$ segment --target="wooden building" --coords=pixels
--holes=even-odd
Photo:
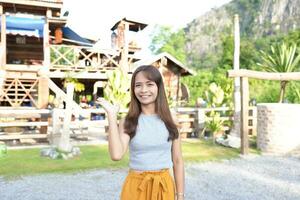
[[[140,66],[141,65],[153,65],[158,68],[161,73],[162,74],[164,79],[164,83],[166,90],[167,96],[172,100],[178,102],[179,105],[181,101],[187,100],[188,96],[188,92],[186,87],[183,83],[179,83],[182,76],[194,75],[195,73],[194,71],[190,69],[185,66],[179,61],[167,52],[164,52],[157,55],[148,58],[144,60],[141,60],[135,63],[136,67]]]
[[[0,134],[0,140],[9,140],[25,138],[46,138],[46,128],[41,128],[39,134],[6,134],[6,128],[25,127],[48,127],[48,121],[46,115],[50,113],[48,109],[49,94],[59,97],[65,102],[66,94],[63,88],[62,80],[70,77],[75,78],[85,85],[85,94],[92,94],[96,84],[102,88],[107,79],[107,71],[121,68],[130,74],[138,63],[157,65],[162,72],[171,96],[175,95],[177,100],[180,95],[179,84],[181,76],[193,74],[192,72],[169,54],[160,54],[149,61],[143,61],[135,55],[141,48],[133,41],[128,41],[127,35],[129,31],[137,32],[142,30],[148,25],[124,18],[112,26],[112,49],[95,48],[92,42],[80,36],[66,25],[67,19],[61,12],[63,0],[0,0],[1,30],[0,57]],[[73,111],[82,110],[77,100],[72,102]]]

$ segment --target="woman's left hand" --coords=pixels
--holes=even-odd
[[[110,113],[114,115],[117,115],[118,111],[119,113],[120,106],[118,105],[114,105],[109,102],[103,98],[98,98],[97,101],[97,103],[101,105],[105,110],[108,114]]]
[[[182,196],[177,196],[176,200],[184,200],[184,197]]]

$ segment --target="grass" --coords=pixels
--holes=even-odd
[[[182,149],[183,155],[185,162],[199,162],[212,161],[216,161],[224,159],[228,159],[237,158],[239,155],[239,151],[238,149],[228,148],[218,145],[214,144],[213,145],[211,140],[190,140],[183,142]]]
[[[61,159],[53,160],[49,158],[40,156],[40,149],[31,149],[13,150],[9,150],[5,157],[0,158],[0,176],[6,176],[10,177],[13,176],[28,175],[46,173],[59,173],[76,172],[84,170],[92,169],[109,168],[120,168],[126,166],[128,162],[128,155],[122,161],[116,162],[110,160],[107,149],[107,145],[102,145],[100,146],[84,146],[80,147],[82,154],[78,157],[72,159],[66,160]]]
[[[0,158],[0,176],[9,177],[15,177],[23,175],[28,175],[48,173],[68,173],[79,172],[85,170],[111,168],[109,169],[124,168],[128,167],[128,156],[127,154],[123,160],[117,162],[111,161],[109,157],[107,145],[101,145],[97,146],[82,146],[80,147],[82,154],[78,157],[68,160],[53,160],[49,158],[40,156],[40,149],[9,150],[6,156]],[[239,150],[230,148],[223,147],[218,145],[213,145],[211,141],[206,141],[195,139],[191,140],[187,140],[182,142],[183,155],[185,162],[194,162],[215,161],[223,159],[229,159],[239,157]]]

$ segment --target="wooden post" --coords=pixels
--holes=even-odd
[[[201,136],[203,132],[204,134],[205,128],[205,110],[200,108],[197,108],[197,122],[196,133],[200,139]]]
[[[43,42],[44,52],[44,58],[43,67],[40,69],[39,74],[40,78],[39,79],[39,83],[38,92],[39,90],[38,97],[38,102],[39,108],[47,108],[48,104],[49,91],[48,76],[49,69],[50,63],[50,56],[49,37],[49,30],[48,15],[52,14],[51,13],[51,10],[48,9],[46,15],[47,13],[47,17],[45,21],[44,27],[44,31],[43,36],[44,38]]]
[[[38,85],[38,108],[41,109],[45,109],[48,107],[49,93],[48,79],[45,74],[40,74]],[[41,134],[47,134],[47,126],[42,126],[39,130]],[[42,115],[40,120],[43,121],[48,121],[48,116],[46,115]],[[41,73],[40,71],[39,73]]]
[[[68,83],[67,86],[67,92],[66,107],[64,116],[63,129],[58,147],[61,150],[66,152],[70,152],[72,148],[70,141],[70,126],[72,114],[72,106],[74,90],[74,86],[72,83]]]
[[[257,106],[253,107],[252,112],[252,134],[253,136],[257,136],[257,107],[255,107]]]
[[[4,85],[5,81],[5,77],[6,71],[5,70],[1,70],[0,68],[0,98],[2,96],[3,92]]]
[[[1,41],[0,58],[0,69],[5,69],[6,61],[6,15],[3,13],[2,13],[1,14]],[[2,4],[1,7],[2,9],[0,9],[3,12],[3,9]]]
[[[248,130],[248,125],[249,107],[249,88],[248,77],[241,77],[241,85],[242,83],[241,92],[241,134],[241,153],[244,155],[248,154],[249,152]]]
[[[121,49],[121,66],[124,71],[125,72],[127,73],[130,69],[129,70],[128,59],[128,38],[126,36],[129,30],[129,23],[125,21],[121,21],[121,22],[118,27],[118,36],[119,38],[118,45]]]
[[[40,75],[38,85],[38,108],[41,109],[46,109],[48,106],[49,92],[48,79],[45,74],[41,74],[41,70],[40,73],[39,71]]]
[[[48,8],[46,12],[46,16],[47,18],[51,18],[52,16],[52,10]]]
[[[241,129],[241,123],[240,119],[241,111],[241,102],[240,83],[240,79],[239,77],[235,77],[234,80],[234,122],[233,127],[230,133],[231,136],[239,137],[240,139],[241,135],[240,131]],[[234,17],[234,67],[233,65],[234,70],[239,70],[239,64],[240,46],[240,42],[239,23],[239,17],[240,16],[236,15]]]
[[[180,101],[179,97],[181,90],[181,86],[180,81],[181,75],[179,70],[177,78],[177,84],[176,99],[176,103],[177,101],[176,105],[178,106],[179,105],[178,102]]]
[[[60,118],[63,114],[61,113],[64,111],[63,109],[55,108],[52,111],[52,131],[49,135],[48,138],[50,145],[57,147],[58,147],[60,141],[61,133],[61,122]]]
[[[39,74],[38,93],[38,108],[40,109],[44,109],[48,107],[49,93],[48,75],[50,63],[50,58],[49,39],[49,24],[47,19],[50,14],[48,9],[46,15],[47,13],[47,17],[45,21],[43,35],[44,59],[43,66],[38,73]],[[40,128],[40,133],[46,134],[47,132],[47,128],[48,127],[44,126]],[[49,119],[46,117],[41,117],[41,121],[46,121]]]
[[[60,118],[62,110],[58,108],[54,108],[52,112],[52,134],[60,134],[61,125]]]
[[[44,39],[43,41],[44,53],[44,62],[43,66],[48,72],[50,65],[50,52],[49,35],[49,25],[48,18],[51,17],[52,13],[51,15],[51,11],[52,10],[48,9],[46,15],[47,13],[47,15],[44,26],[44,31],[43,35]]]

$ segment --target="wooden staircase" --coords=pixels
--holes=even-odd
[[[6,106],[17,107],[26,106],[37,107],[38,87],[38,78],[30,78],[32,79],[26,78],[21,78],[15,77],[13,78],[6,78],[3,83],[2,87],[2,91],[0,94],[0,102],[2,106],[4,106],[6,101]]]
[[[36,72],[26,72],[10,71],[6,71],[0,88],[0,140],[7,141],[27,141],[37,139],[46,139],[47,136],[46,132],[48,124],[48,118],[50,111],[46,109],[38,109],[38,96],[39,78]]]

